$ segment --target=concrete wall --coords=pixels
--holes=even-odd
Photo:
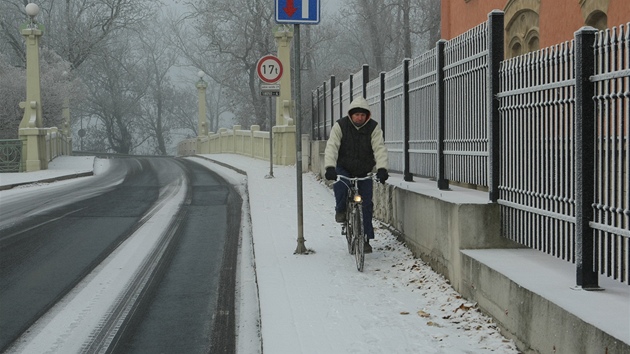
[[[500,236],[500,228],[499,205],[477,200],[466,202],[458,202],[430,195],[412,192],[405,188],[390,184],[376,186],[374,195],[375,205],[374,217],[392,226],[403,235],[404,241],[414,254],[421,258],[435,270],[449,279],[457,291],[462,281],[462,257],[460,250],[464,249],[497,248],[518,248],[522,246]]]
[[[501,273],[498,269],[490,267],[472,256],[475,252],[463,251],[461,265],[462,281],[456,290],[470,301],[475,301],[483,312],[491,316],[501,329],[503,335],[514,340],[520,350],[526,353],[548,353],[583,354],[598,353],[606,354],[621,353],[630,353],[630,345],[610,335],[596,326],[578,317],[559,304],[552,301],[523,286]],[[567,288],[566,291],[576,293],[566,298],[585,294]],[[583,301],[582,306],[593,307],[595,302]],[[541,278],[547,276],[545,271],[540,271]],[[525,273],[533,271],[532,269],[520,269]],[[620,315],[617,310],[613,315]],[[547,272],[558,271],[554,269]]]
[[[198,154],[231,153],[239,154],[251,157],[265,160],[269,160],[269,132],[260,131],[259,126],[254,125],[248,130],[241,129],[241,126],[236,125],[230,130],[223,128],[216,133],[210,133],[206,136],[202,136],[181,141],[178,145],[177,150],[177,156],[188,156]],[[294,125],[273,126],[273,160],[274,164],[283,165],[291,165],[296,163],[296,129]]]

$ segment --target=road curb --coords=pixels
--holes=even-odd
[[[92,176],[94,175],[93,171],[88,171],[90,172],[85,172],[65,175],[54,177],[38,180],[23,182],[5,185],[0,185],[0,191],[4,190],[8,190],[20,186],[33,184],[40,183],[49,183],[66,180],[75,178]]]

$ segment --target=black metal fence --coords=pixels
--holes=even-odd
[[[334,76],[313,92],[313,139],[326,140],[334,122],[343,116],[352,98],[363,95],[371,105],[374,119],[381,124],[389,151],[390,169],[402,173],[409,182],[416,176],[435,178],[439,189],[448,189],[450,181],[487,188],[490,201],[501,204],[503,236],[576,264],[576,284],[585,288],[598,288],[598,273],[630,284],[630,174],[629,170],[630,88],[630,24],[600,32],[590,28],[581,29],[574,40],[503,61],[503,12],[493,11],[486,22],[450,41],[439,41],[436,47],[416,58],[404,60],[400,66],[369,81],[367,66],[339,84]]]

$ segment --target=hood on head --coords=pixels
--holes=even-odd
[[[358,110],[363,111],[367,114],[368,118],[369,121],[371,114],[371,113],[369,105],[366,99],[360,96],[360,97],[355,98],[350,104],[348,108],[348,117],[350,117],[351,116],[353,111]]]

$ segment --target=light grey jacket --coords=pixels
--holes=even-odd
[[[381,168],[388,169],[388,156],[387,149],[384,143],[383,132],[378,124],[371,135],[371,144],[376,164],[375,169],[377,170]],[[342,130],[336,121],[331,131],[330,136],[327,142],[325,150],[325,167],[336,167],[339,148],[343,137]],[[363,97],[359,97],[352,101],[348,109],[348,112],[354,108],[363,108],[370,111],[369,105]],[[354,126],[358,130],[363,127]]]

